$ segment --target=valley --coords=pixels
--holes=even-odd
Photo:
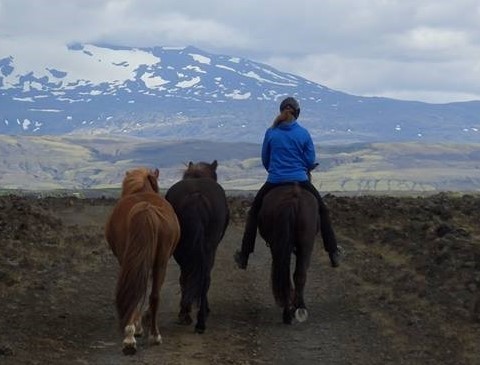
[[[0,190],[97,190],[118,188],[127,169],[142,166],[160,169],[160,187],[167,188],[180,179],[186,163],[190,161],[211,161],[215,159],[219,161],[218,175],[223,185],[229,190],[257,190],[267,177],[260,159],[261,145],[252,143],[193,140],[157,140],[125,136],[100,136],[78,135],[56,136],[12,136],[0,135]],[[470,144],[405,142],[401,143],[387,143],[323,144],[317,145],[317,160],[320,166],[313,172],[313,182],[324,193],[362,194],[367,193],[418,193],[446,191],[478,191],[480,187],[480,143]]]

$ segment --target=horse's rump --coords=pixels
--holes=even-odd
[[[179,224],[175,212],[169,203],[162,197],[155,193],[145,192],[147,193],[139,193],[127,196],[120,199],[115,206],[109,218],[105,227],[105,234],[108,244],[119,261],[121,260],[126,243],[126,238],[128,234],[129,220],[129,215],[133,207],[140,202],[145,202],[151,204],[158,212],[163,234],[172,235],[171,239],[178,241],[179,235]]]
[[[190,222],[196,224],[200,224],[204,225],[206,237],[218,243],[222,239],[229,220],[229,212],[224,189],[218,183],[211,179],[207,178],[184,179],[174,184],[166,193],[166,198],[172,205],[180,221],[182,228],[182,237],[184,232],[189,230],[190,226],[186,223]]]
[[[259,229],[262,236],[265,240],[277,234],[285,228],[288,221],[294,225],[296,235],[304,235],[315,236],[319,228],[318,203],[314,195],[296,183],[292,185],[281,185],[272,189],[264,198],[262,204],[259,214]],[[285,211],[291,211],[291,215],[286,215]]]

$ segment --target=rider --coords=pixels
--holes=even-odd
[[[246,269],[249,256],[254,250],[257,227],[257,219],[264,196],[272,189],[277,186],[286,183],[297,182],[316,197],[318,202],[321,226],[321,233],[325,250],[328,252],[332,268],[339,266],[340,254],[337,244],[335,234],[332,228],[328,210],[317,190],[309,180],[308,172],[315,167],[315,151],[312,139],[308,131],[297,122],[300,111],[299,103],[292,97],[288,97],[280,103],[280,113],[276,118],[270,128],[266,131],[262,147],[262,162],[268,173],[267,181],[256,194],[248,214],[241,249],[235,253],[234,260],[240,269]]]

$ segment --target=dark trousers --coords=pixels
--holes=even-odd
[[[254,251],[257,228],[258,215],[265,195],[274,188],[282,184],[275,184],[267,182],[258,190],[248,214],[245,229],[243,237],[241,250],[243,254],[248,255]],[[325,251],[329,252],[333,252],[337,250],[337,241],[331,223],[327,206],[324,203],[319,193],[312,183],[308,181],[298,183],[301,187],[312,193],[317,198],[319,209],[321,234]]]

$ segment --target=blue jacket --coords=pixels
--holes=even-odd
[[[307,171],[314,165],[316,156],[312,138],[307,130],[295,121],[281,123],[276,127],[267,129],[262,146],[262,162],[268,173],[267,181],[271,183],[292,182],[300,182],[308,180]]]

